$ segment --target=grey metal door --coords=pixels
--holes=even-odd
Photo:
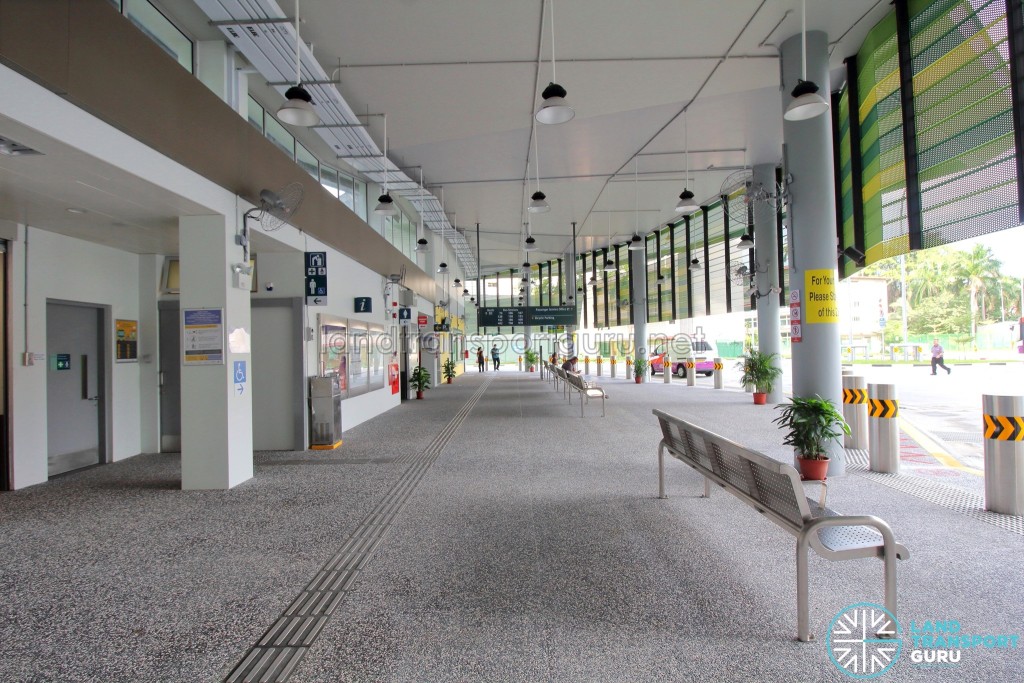
[[[48,475],[52,476],[103,462],[104,454],[101,448],[102,396],[105,369],[102,353],[102,310],[96,307],[47,302],[47,405]]]
[[[177,304],[168,305],[162,303],[159,310],[160,408],[161,452],[179,452],[181,447],[180,382],[181,365],[180,356],[180,343],[181,334],[179,308]]]

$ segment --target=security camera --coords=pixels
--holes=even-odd
[[[266,282],[265,287],[266,291],[273,291],[274,287],[274,283],[272,282]]]

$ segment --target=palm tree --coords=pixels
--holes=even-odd
[[[963,284],[968,287],[970,298],[971,336],[975,338],[977,334],[978,294],[986,290],[990,282],[997,278],[999,273],[1000,262],[995,259],[990,249],[978,243],[970,252],[961,252],[959,267],[959,275]]]

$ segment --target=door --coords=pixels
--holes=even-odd
[[[159,310],[159,361],[160,425],[161,435],[160,446],[161,452],[180,452],[181,444],[180,390],[180,374],[181,370],[180,347],[181,332],[179,308],[176,302],[165,303],[161,302]]]
[[[47,341],[47,411],[48,475],[52,476],[103,462],[105,455],[101,447],[103,391],[105,384],[101,334],[103,317],[102,309],[90,306],[48,302],[46,311]]]
[[[254,300],[251,305],[251,373],[248,388],[252,393],[253,450],[303,450],[305,446],[302,364],[302,301],[295,299]]]

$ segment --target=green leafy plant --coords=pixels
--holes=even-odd
[[[793,397],[790,403],[778,406],[781,413],[773,422],[788,431],[783,444],[793,446],[801,457],[808,459],[828,459],[825,450],[828,441],[837,439],[844,434],[850,434],[850,429],[840,412],[832,402],[819,396],[812,397]]]
[[[532,349],[526,349],[524,353],[524,358],[528,366],[535,366],[539,359],[539,355]]]
[[[450,357],[445,360],[442,366],[442,375],[444,379],[449,380],[453,379],[456,375],[456,362]]]
[[[633,361],[633,373],[635,378],[643,377],[647,371],[650,362],[644,357],[636,357]]]
[[[417,366],[410,375],[410,382],[417,392],[421,392],[430,388],[431,376],[428,370],[422,366]]]
[[[740,380],[743,385],[753,385],[758,393],[771,393],[775,387],[775,383],[782,374],[782,369],[773,363],[779,354],[773,353],[764,353],[752,348],[737,364],[737,368],[743,371]]]

